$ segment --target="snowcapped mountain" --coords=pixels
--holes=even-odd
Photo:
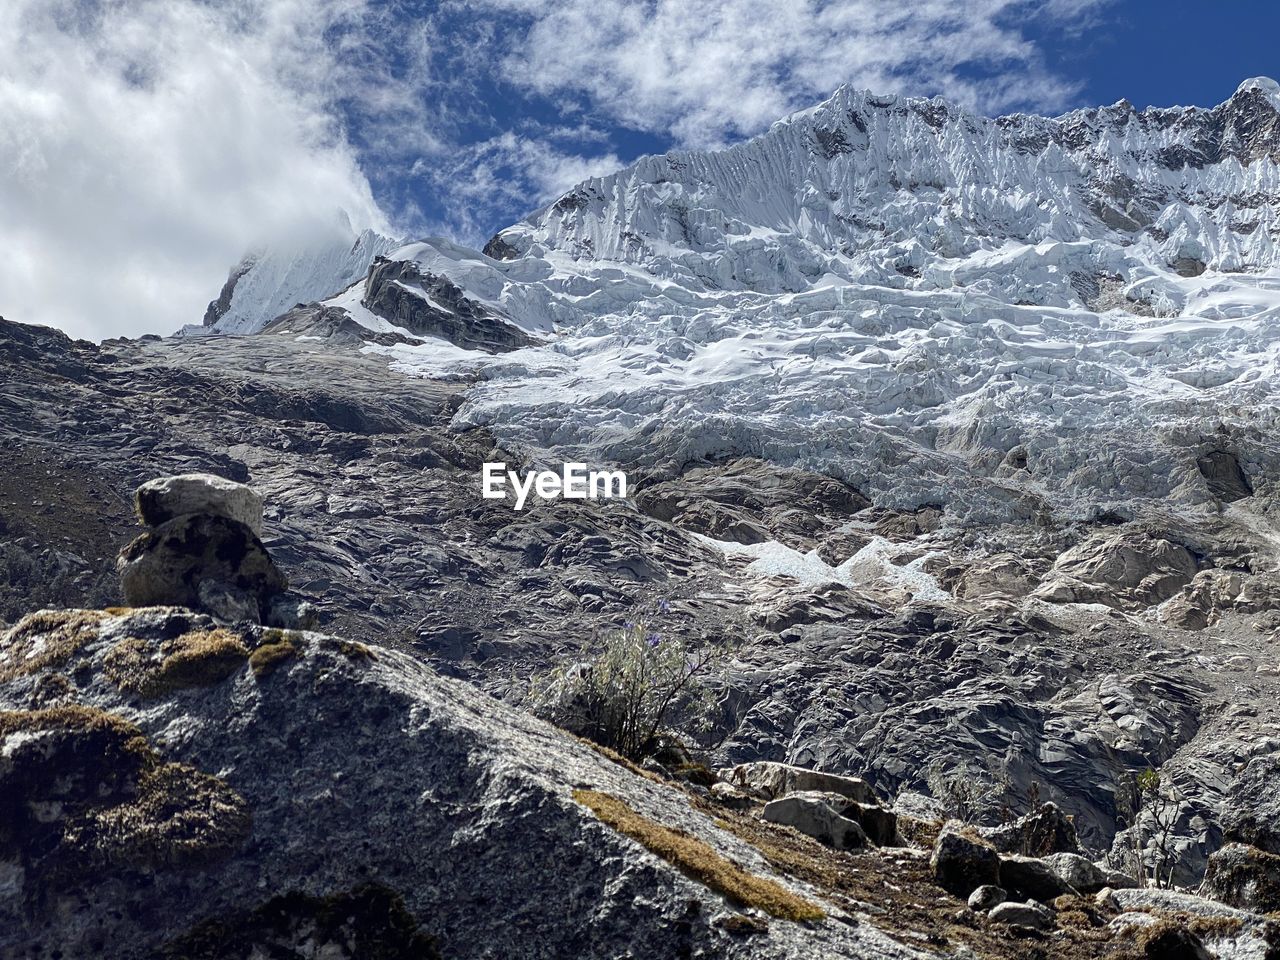
[[[375,258],[397,248],[401,242],[368,229],[356,233],[343,218],[342,223],[316,233],[297,246],[276,246],[249,254],[233,267],[218,297],[208,305],[202,326],[218,333],[235,334],[256,332],[295,304],[315,301],[364,277]],[[208,332],[198,327],[190,327],[188,333]]]
[[[479,376],[456,422],[489,428],[505,446],[550,460],[588,455],[669,475],[700,459],[750,454],[835,475],[895,509],[936,502],[973,521],[1022,521],[1044,515],[1132,515],[1139,500],[1207,507],[1218,501],[1200,462],[1221,454],[1255,477],[1280,467],[1261,439],[1275,425],[1280,304],[1280,86],[1255,78],[1218,107],[1135,110],[1126,103],[1049,117],[980,117],[938,99],[879,97],[849,88],[729,150],[649,156],[612,175],[588,180],[475,251],[438,239],[391,249],[385,238],[363,238],[329,275],[325,258],[261,262],[232,284],[231,306],[215,330],[253,329],[275,304],[306,299],[285,290],[294,276],[334,296],[269,328],[302,336],[332,333],[335,319],[379,334],[364,349],[387,355],[397,369],[429,376]]]

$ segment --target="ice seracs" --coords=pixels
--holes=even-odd
[[[386,251],[390,264],[353,281],[335,275],[325,305],[382,336],[365,347],[407,373],[479,379],[456,415],[457,425],[486,427],[507,450],[542,450],[553,460],[611,462],[671,475],[697,460],[756,456],[841,477],[890,509],[936,503],[975,522],[1025,521],[1049,514],[1087,518],[1157,500],[1210,510],[1220,501],[1198,464],[1216,455],[1231,456],[1249,482],[1280,467],[1267,433],[1274,428],[1280,299],[1280,119],[1273,80],[1250,80],[1218,107],[1135,110],[1128,102],[1056,116],[982,117],[939,99],[884,97],[846,87],[818,106],[785,119],[754,140],[715,152],[671,152],[586,181],[493,239],[483,254],[437,238]],[[373,288],[393,272],[404,276],[392,306]]]

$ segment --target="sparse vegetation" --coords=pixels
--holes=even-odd
[[[297,656],[300,649],[301,636],[291,631],[272,629],[264,632],[262,644],[252,651],[249,657],[249,662],[255,676],[261,678],[270,674],[286,661]]]
[[[790,891],[775,881],[750,873],[729,861],[703,841],[655,822],[639,814],[621,799],[602,792],[580,789],[573,792],[574,800],[591,810],[602,822],[639,843],[689,876],[740,905],[759,909],[777,918],[798,922],[819,921],[826,915],[816,904]]]
[[[1129,829],[1127,850],[1115,865],[1120,869],[1131,872],[1143,886],[1152,885],[1160,889],[1170,889],[1182,855],[1176,844],[1175,829],[1181,808],[1181,801],[1170,782],[1155,769],[1149,768],[1122,781],[1117,794],[1117,821]]]
[[[136,796],[125,804],[93,809],[69,822],[62,841],[96,862],[153,869],[202,867],[235,851],[250,833],[251,819],[245,800],[219,779],[182,764],[167,763],[150,766],[138,779]]]
[[[7,744],[9,762],[0,776],[0,856],[23,862],[33,879],[26,892],[33,898],[101,876],[102,872],[121,868],[166,869],[204,866],[234,851],[248,835],[251,820],[244,800],[222,781],[179,763],[162,763],[142,732],[126,719],[97,708],[68,706],[36,711],[0,712],[0,741],[16,732],[41,735],[33,742]]]
[[[704,680],[721,652],[714,648],[693,649],[679,636],[664,636],[639,621],[605,635],[598,653],[589,661],[566,664],[535,681],[529,697],[535,713],[561,727],[637,761],[649,756],[663,743],[660,736],[674,714],[681,711],[693,727],[705,721],[711,710],[712,689]]]
[[[178,637],[158,644],[137,638],[126,638],[118,642],[108,653],[104,660],[104,672],[109,679],[123,690],[147,697],[157,696],[174,690],[215,684],[231,675],[249,658],[249,651],[239,636],[224,628],[187,631]]]
[[[87,610],[72,610],[64,611],[42,610],[25,617],[0,637],[0,682],[4,682],[64,663],[81,648],[97,637],[99,625],[104,617],[103,612]]]

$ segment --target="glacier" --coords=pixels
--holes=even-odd
[[[728,150],[648,156],[609,176],[592,178],[493,238],[482,253],[437,237],[406,244],[367,236],[342,263],[287,261],[313,292],[328,269],[327,307],[384,336],[362,348],[409,375],[476,380],[454,425],[489,429],[500,445],[546,465],[568,459],[621,464],[656,478],[677,475],[689,463],[747,455],[838,476],[892,510],[942,503],[953,517],[980,523],[1133,515],[1156,501],[1168,508],[1212,509],[1217,501],[1199,464],[1209,453],[1230,456],[1248,476],[1274,475],[1278,344],[1280,297],[1280,86],[1258,77],[1217,107],[1136,110],[1126,102],[1051,118],[1021,115],[987,119],[940,99],[881,96],[848,88]],[[496,352],[416,331],[368,310],[371,278],[359,276],[364,257],[412,263],[417,273],[457,288],[472,307],[523,332],[515,349]],[[279,303],[279,295],[251,323],[232,311],[212,325],[216,332],[252,332]],[[280,290],[275,266],[258,286]],[[428,313],[451,309],[426,298]]]

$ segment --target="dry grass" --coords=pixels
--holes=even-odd
[[[64,611],[42,610],[25,617],[0,637],[0,682],[5,682],[53,666],[61,665],[80,649],[97,637],[99,625],[105,615],[101,611],[73,610]]]
[[[234,673],[249,657],[249,650],[237,635],[224,628],[188,631],[176,638],[156,644],[137,638],[124,638],[111,649],[104,660],[104,674],[121,689],[147,698],[176,690],[218,683]]]
[[[263,643],[250,653],[249,662],[256,678],[262,678],[270,674],[286,661],[297,656],[300,649],[299,641],[301,637],[290,632],[275,629],[264,632]]]
[[[592,810],[600,820],[620,833],[633,839],[692,878],[741,905],[760,909],[776,918],[798,922],[819,921],[826,915],[816,904],[793,893],[775,881],[749,873],[726,859],[703,841],[645,818],[620,799],[598,791],[578,789],[573,792],[574,800]]]
[[[914,854],[889,848],[854,852],[834,850],[791,828],[762,821],[748,812],[731,810],[702,797],[690,796],[691,806],[716,818],[717,825],[755,847],[777,872],[811,885],[823,893],[824,898],[851,913],[872,914],[877,929],[912,946],[956,951],[961,947],[986,960],[1139,960],[1129,944],[1117,942],[1109,929],[1092,925],[1097,911],[1083,897],[1062,906],[1079,915],[1068,918],[1086,926],[1067,925],[1047,939],[1041,935],[1026,936],[966,908],[965,903],[938,888],[923,850]]]
[[[136,795],[129,803],[91,810],[69,824],[63,841],[97,862],[154,869],[198,868],[217,861],[237,850],[250,833],[251,817],[244,799],[219,779],[182,764],[168,763],[153,765],[141,774]]]
[[[587,738],[571,734],[574,739],[598,753],[602,756],[632,773],[656,783],[666,784],[665,780],[656,774],[641,767],[637,764],[611,748],[597,743]]]

